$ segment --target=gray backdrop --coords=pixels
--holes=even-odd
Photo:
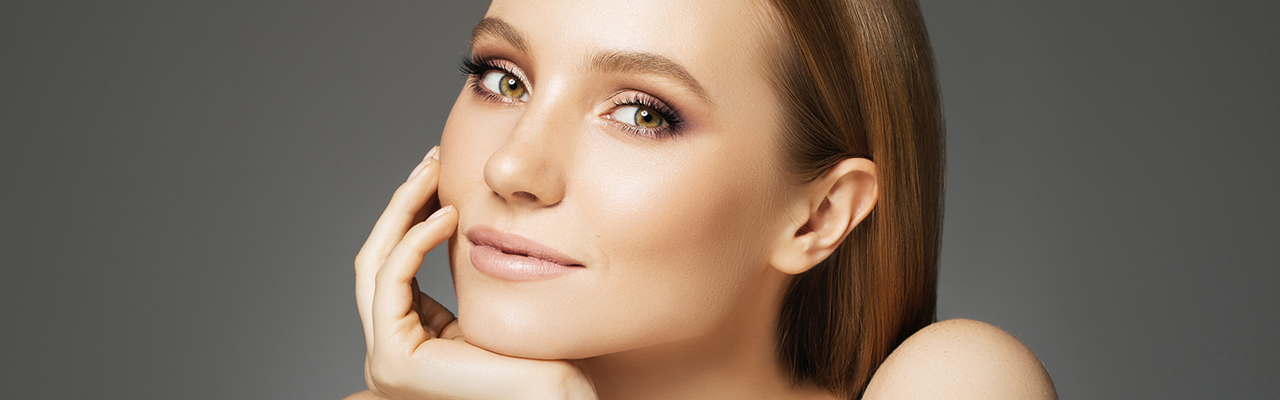
[[[118,398],[338,398],[362,388],[363,340],[353,299],[352,259],[392,191],[435,142],[462,81],[457,66],[469,28],[484,13],[485,2],[178,1],[11,1],[0,4],[0,295],[0,397],[27,399]],[[949,127],[949,186],[938,317],[973,318],[994,323],[1024,340],[1044,361],[1064,399],[1269,398],[1280,392],[1280,317],[1277,195],[1280,107],[1280,8],[1275,1],[928,1],[923,2],[940,69]],[[453,307],[444,258],[434,252],[420,276],[426,290]]]

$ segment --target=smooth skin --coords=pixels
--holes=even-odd
[[[470,345],[460,336],[457,321],[450,312],[418,289],[414,277],[426,253],[450,237],[456,229],[457,211],[451,206],[442,207],[423,219],[435,194],[439,178],[438,148],[434,148],[395,193],[355,261],[357,303],[367,342],[365,374],[369,391],[358,393],[348,398],[456,398],[479,399],[554,398],[590,399],[595,397],[588,382],[566,362],[529,360],[501,356]]]
[[[347,400],[460,398],[467,399],[598,399],[590,381],[569,362],[536,360],[502,356],[468,344],[461,336],[455,316],[418,289],[413,279],[426,252],[445,241],[456,230],[456,210],[447,207],[436,211],[431,218],[423,220],[435,193],[440,165],[434,149],[395,194],[357,257],[356,266],[358,308],[367,338],[366,379],[369,390],[353,394]],[[871,380],[863,399],[1057,399],[1052,382],[1037,358],[1017,339],[990,324],[968,320],[940,321],[914,334],[891,354]],[[809,393],[812,398],[835,398],[828,395]],[[726,396],[711,396],[699,398],[749,398]]]
[[[520,86],[503,89],[479,78],[481,92],[465,87],[451,112],[442,140],[393,197],[356,260],[358,305],[367,340],[366,379],[370,389],[351,398],[384,398],[829,399],[835,396],[814,387],[792,384],[775,354],[777,319],[788,280],[828,257],[876,205],[876,164],[866,159],[846,159],[809,184],[797,187],[783,170],[776,143],[780,105],[769,87],[765,60],[779,42],[777,19],[765,4],[744,0],[630,2],[621,0],[534,2],[496,0],[485,17],[502,22],[473,39],[473,53],[495,60]],[[897,349],[874,376],[864,398],[1054,398],[1052,385],[1039,362],[1020,342],[995,327],[972,321],[946,321],[923,329]],[[531,238],[584,261],[585,270],[542,282],[507,282],[479,273],[469,262],[468,228],[483,224]],[[459,302],[459,320],[416,288],[413,278],[426,252],[447,240]],[[685,123],[672,135],[649,135],[629,124],[637,109],[618,102],[648,96],[679,110]],[[601,63],[601,54],[655,54],[679,67],[685,75]]]

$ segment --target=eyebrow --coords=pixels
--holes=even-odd
[[[518,50],[526,54],[530,53],[530,48],[527,41],[522,33],[512,25],[500,19],[491,17],[488,17],[481,20],[472,30],[470,40],[470,44],[474,48],[477,41],[481,38],[488,36],[495,36],[507,42]]]
[[[656,75],[671,79],[682,84],[704,100],[711,102],[702,86],[683,66],[671,59],[654,53],[623,51],[607,51],[594,54],[590,63],[590,70],[623,74],[627,73]],[[497,37],[526,54],[530,53],[530,46],[521,31],[505,21],[495,17],[485,17],[472,30],[470,41],[473,48],[478,41],[485,37]]]
[[[651,53],[620,51],[598,53],[592,58],[591,69],[609,73],[626,73],[649,74],[661,76],[680,82],[704,100],[710,101],[701,85],[685,68],[678,63],[666,57]]]

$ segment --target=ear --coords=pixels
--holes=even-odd
[[[859,223],[871,212],[877,200],[877,177],[875,163],[866,158],[851,158],[842,161],[831,168],[819,178],[807,185],[789,206],[792,216],[771,255],[771,264],[777,269],[788,274],[798,274],[806,271],[831,255]]]

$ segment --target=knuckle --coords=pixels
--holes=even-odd
[[[415,257],[421,257],[420,253],[424,253],[430,250],[434,243],[430,243],[430,239],[433,235],[429,224],[423,223],[418,223],[407,231],[401,243],[408,252],[404,257],[408,257],[403,262],[408,262]]]
[[[375,388],[384,393],[403,387],[404,379],[398,371],[398,366],[392,365],[385,361],[385,357],[379,357],[375,356],[369,362],[367,378],[371,388]]]
[[[372,268],[380,263],[368,249],[362,248],[357,254],[354,259],[354,267],[357,273],[366,272],[364,271]]]
[[[377,270],[376,265],[379,265],[380,263],[374,260],[366,259],[357,259],[354,264],[354,271],[357,276],[375,274]]]

